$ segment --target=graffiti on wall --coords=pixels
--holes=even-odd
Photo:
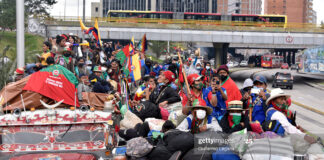
[[[315,73],[324,73],[324,46],[321,47],[313,48],[305,50],[303,56],[303,66],[304,72]]]
[[[28,33],[37,34],[37,35],[46,36],[46,29],[45,25],[40,23],[38,19],[34,18],[29,18],[28,21]]]

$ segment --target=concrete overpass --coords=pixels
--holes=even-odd
[[[260,48],[285,49],[283,48],[292,49],[300,49],[312,47],[324,44],[324,33],[294,33],[272,32],[260,32],[246,31],[242,32],[236,31],[213,31],[187,30],[165,29],[136,28],[135,28],[116,28],[100,27],[100,34],[102,39],[120,39],[129,40],[133,36],[137,39],[141,39],[145,32],[148,40],[172,41],[183,42],[200,42],[223,43],[227,43],[231,44],[231,46],[239,48]],[[77,35],[81,36],[82,34],[80,27],[62,26],[47,26],[47,36],[54,36],[58,34],[67,33],[73,33]]]
[[[324,33],[298,33],[276,32],[252,31],[231,31],[193,30],[169,29],[140,28],[130,27],[125,28],[109,27],[100,27],[100,34],[102,39],[107,39],[130,40],[133,35],[135,39],[141,39],[145,32],[148,40],[170,41],[183,42],[208,42],[213,43],[216,53],[217,64],[226,63],[226,56],[228,47],[235,48],[251,48],[274,49],[282,50],[286,49],[291,50],[291,49],[295,50],[318,46],[324,44]],[[79,26],[69,26],[47,25],[46,28],[46,36],[53,36],[64,33],[72,33],[81,37],[82,33]]]

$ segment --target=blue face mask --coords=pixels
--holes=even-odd
[[[166,84],[162,82],[163,83],[159,83],[159,86],[162,86]]]

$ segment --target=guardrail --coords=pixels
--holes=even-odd
[[[287,24],[275,22],[253,22],[231,21],[226,21],[204,20],[194,20],[172,19],[162,19],[140,18],[118,18],[102,17],[97,19],[100,27],[127,27],[150,28],[173,29],[182,29],[205,30],[218,30],[241,31],[253,31],[276,32],[309,32],[324,33],[324,28],[321,28],[320,25],[305,23],[289,23]],[[45,20],[46,25],[72,26],[79,26],[79,17],[51,17]],[[92,26],[96,18],[86,17],[84,23],[87,26]]]

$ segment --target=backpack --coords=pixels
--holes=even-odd
[[[138,158],[143,157],[150,153],[153,148],[153,147],[145,138],[141,137],[137,137],[132,139],[127,142],[126,153],[129,156]]]
[[[280,122],[276,120],[270,120],[268,121],[264,121],[264,123],[262,125],[263,130],[266,131],[271,131],[277,133],[279,135],[284,135],[285,131]]]

